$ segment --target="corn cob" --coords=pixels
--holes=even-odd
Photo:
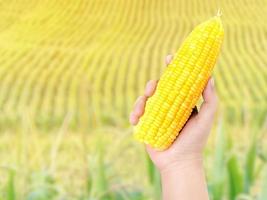
[[[179,133],[188,119],[202,92],[211,74],[221,47],[224,33],[220,17],[216,16],[197,26],[185,40],[171,62],[165,70],[158,83],[157,89],[152,97],[147,100],[144,114],[135,128],[134,137],[138,140],[145,143],[158,150],[163,150],[169,147],[179,134]]]

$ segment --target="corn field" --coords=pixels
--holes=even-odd
[[[57,0],[34,0],[6,1],[0,0],[0,154],[0,200],[57,200],[62,199],[93,200],[151,200],[160,199],[160,179],[157,171],[147,156],[142,145],[132,139],[132,128],[128,122],[128,116],[135,100],[143,91],[147,80],[158,79],[165,66],[164,59],[166,55],[175,53],[183,40],[196,25],[217,14],[219,9],[223,14],[222,18],[225,31],[225,38],[222,51],[214,72],[215,83],[220,101],[219,108],[209,143],[205,151],[205,165],[211,199],[218,200],[252,199],[263,200],[267,199],[267,68],[267,0],[239,0],[235,1],[223,0],[209,1],[187,0]]]

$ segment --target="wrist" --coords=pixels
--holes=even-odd
[[[209,199],[208,194],[207,187],[204,170],[203,168],[202,159],[196,159],[192,160],[188,160],[182,163],[175,163],[167,168],[161,171],[162,188],[163,198],[165,200],[190,199],[192,200],[195,199]]]
[[[203,169],[203,162],[202,157],[197,157],[199,158],[195,158],[179,161],[177,161],[170,164],[159,170],[162,178],[171,176],[175,176],[181,174],[187,173],[191,173],[195,171],[202,171]]]

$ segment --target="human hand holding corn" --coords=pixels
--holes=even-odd
[[[202,94],[204,102],[202,104],[198,113],[196,107],[193,111],[189,119],[183,128],[179,135],[179,139],[176,139],[172,145],[166,151],[159,151],[155,150],[148,145],[146,145],[146,149],[153,162],[159,170],[162,178],[163,196],[163,200],[174,200],[177,196],[180,199],[208,199],[208,195],[206,187],[205,177],[203,172],[202,159],[202,153],[209,135],[217,105],[217,97],[214,85],[214,79],[210,78]],[[133,125],[137,125],[140,117],[143,115],[145,108],[146,102],[154,93],[156,89],[158,80],[150,80],[147,84],[144,94],[137,99],[133,110],[130,115],[130,123]],[[168,65],[172,59],[172,55],[166,56],[166,64]],[[188,191],[190,188],[195,190],[194,192]],[[194,188],[194,183],[198,185]]]
[[[202,160],[202,151],[206,143],[212,124],[217,105],[217,98],[215,90],[213,77],[211,78],[207,84],[202,94],[204,101],[201,106],[198,113],[196,107],[195,108],[186,124],[183,128],[179,135],[179,139],[176,140],[167,150],[163,151],[159,151],[155,150],[148,145],[146,145],[147,151],[156,166],[162,171],[166,170],[168,167],[173,165],[177,163],[194,160]],[[137,125],[140,117],[143,115],[145,108],[146,102],[154,93],[156,89],[157,85],[157,80],[150,80],[147,84],[144,94],[138,98],[136,102],[133,110],[130,116],[130,123],[133,125]],[[170,55],[166,57],[166,65],[171,61],[172,56]]]
[[[144,95],[138,98],[134,110],[130,116],[130,122],[136,126],[134,135],[137,140],[146,144],[148,153],[154,163],[160,171],[162,177],[163,199],[169,200],[184,199],[208,199],[208,194],[202,164],[202,151],[206,143],[211,127],[217,104],[217,99],[214,86],[214,80],[210,78],[214,66],[220,51],[221,45],[223,40],[224,32],[220,17],[219,15],[197,26],[186,39],[172,60],[169,55],[166,60],[167,68],[162,75],[159,81],[150,81],[147,85]],[[201,92],[204,100],[199,113],[196,112],[195,106],[201,94]],[[193,193],[189,188],[193,189]]]

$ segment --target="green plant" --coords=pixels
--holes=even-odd
[[[8,181],[6,187],[6,195],[5,195],[7,200],[16,200],[16,196],[15,181],[15,176],[16,174],[14,169],[9,168],[8,171]]]
[[[225,181],[225,156],[226,146],[225,131],[224,127],[223,120],[221,117],[220,119],[217,126],[216,133],[216,139],[215,144],[216,148],[214,150],[214,163],[212,168],[211,179],[208,183],[209,187],[209,192],[213,200],[221,200],[221,199],[224,194],[225,189],[224,185]]]
[[[146,164],[147,168],[148,180],[152,189],[152,193],[153,199],[158,200],[162,199],[161,198],[161,182],[160,175],[157,169],[151,160],[148,154],[146,152]]]

